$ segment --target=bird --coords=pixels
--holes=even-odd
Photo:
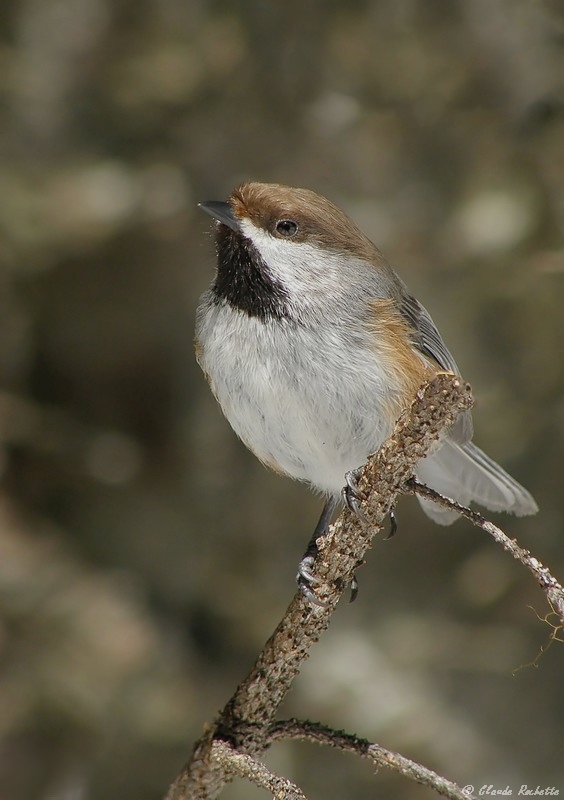
[[[362,230],[334,203],[310,189],[247,181],[234,189],[227,201],[205,201],[198,207],[214,219],[217,265],[211,287],[201,296],[196,315],[195,349],[197,360],[223,412],[236,434],[261,462],[278,473],[306,483],[326,498],[322,513],[297,574],[305,595],[311,598],[316,540],[325,533],[345,487],[344,500],[354,500],[354,475],[387,438],[402,411],[408,408],[420,386],[439,372],[461,373],[430,315]],[[529,492],[472,442],[473,426],[470,411],[464,411],[434,451],[416,465],[416,479],[466,507],[473,502],[488,509],[526,515],[537,513],[538,506]],[[423,511],[438,524],[449,525],[460,515],[418,495]]]

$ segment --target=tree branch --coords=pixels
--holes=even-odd
[[[319,723],[292,719],[275,722],[271,728],[271,740],[297,739],[330,746],[345,752],[351,752],[368,759],[377,767],[386,767],[422,785],[432,788],[438,793],[453,800],[469,800],[473,797],[456,784],[448,780],[420,764],[360,737],[330,728]]]
[[[323,605],[311,605],[299,591],[293,599],[282,620],[260,654],[249,675],[240,684],[212,727],[208,728],[196,745],[192,756],[169,790],[166,800],[213,800],[234,775],[246,777],[273,792],[275,797],[300,800],[304,794],[290,782],[272,774],[254,758],[279,738],[298,738],[330,745],[369,758],[378,766],[385,766],[454,800],[466,800],[468,796],[457,785],[417,763],[358,737],[313,723],[293,720],[273,723],[274,717],[309,650],[328,626],[333,611],[395,503],[400,493],[415,493],[455,511],[485,531],[531,571],[546,594],[551,607],[564,624],[564,589],[540,562],[481,514],[464,507],[421,484],[413,477],[417,463],[434,449],[461,412],[471,408],[473,401],[470,387],[451,373],[441,373],[419,390],[410,408],[401,415],[391,436],[366,463],[358,482],[362,516],[355,516],[346,508],[323,538],[318,540],[319,554],[312,569],[318,581],[315,591]]]
[[[269,790],[275,800],[308,800],[297,786],[287,779],[279,776],[268,769],[260,762],[246,754],[238,752],[224,741],[214,740],[212,747],[211,757],[225,770],[226,774],[235,777],[245,778],[259,787]]]
[[[362,519],[345,510],[330,528],[328,535],[319,541],[319,554],[314,566],[314,572],[321,582],[315,592],[325,605],[312,607],[300,592],[296,594],[280,623],[260,654],[249,675],[241,683],[211,729],[207,730],[196,745],[192,756],[168,791],[167,800],[213,800],[229,780],[228,771],[215,755],[215,740],[227,741],[236,751],[253,756],[261,753],[269,744],[270,726],[275,714],[312,646],[327,627],[335,608],[371,543],[415,469],[417,462],[431,451],[439,439],[453,424],[461,412],[469,409],[473,402],[470,387],[453,374],[441,372],[419,390],[410,408],[400,416],[390,437],[368,461],[358,482],[359,492],[368,499],[361,503]]]

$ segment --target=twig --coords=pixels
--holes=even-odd
[[[438,793],[453,800],[471,800],[472,796],[455,783],[448,780],[420,764],[360,737],[313,722],[291,719],[274,723],[271,728],[272,741],[287,739],[298,739],[324,745],[328,745],[343,751],[351,752],[371,760],[376,767],[390,768],[407,778],[433,789]]]
[[[470,387],[451,373],[441,373],[419,390],[410,408],[400,417],[391,436],[369,460],[358,483],[359,489],[369,500],[362,502],[363,521],[345,510],[331,527],[329,534],[320,541],[320,552],[313,569],[321,581],[315,592],[324,603],[323,607],[310,605],[300,592],[296,594],[279,625],[267,643],[247,678],[243,680],[211,729],[207,730],[194,749],[194,753],[169,790],[167,800],[213,800],[229,779],[225,769],[214,756],[214,740],[226,741],[241,754],[258,755],[268,746],[270,724],[309,650],[328,626],[332,613],[370,545],[414,470],[417,462],[431,451],[440,437],[473,402]]]
[[[234,777],[246,778],[257,786],[269,790],[275,800],[308,800],[297,786],[287,779],[279,776],[268,769],[260,762],[249,755],[237,752],[229,745],[223,741],[215,740],[212,746],[212,758],[225,769],[226,773]]]
[[[519,546],[515,540],[510,538],[497,526],[477,512],[459,504],[451,499],[444,496],[411,477],[406,483],[406,487],[410,492],[432,500],[443,507],[456,511],[475,525],[488,533],[508,552],[532,573],[541,588],[545,593],[552,609],[559,617],[564,626],[564,589],[545,566],[527,550]]]

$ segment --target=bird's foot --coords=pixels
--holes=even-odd
[[[349,471],[345,474],[345,485],[342,490],[341,494],[344,504],[357,516],[362,520],[366,520],[361,508],[361,503],[365,498],[359,489],[358,482],[362,474],[362,468]]]
[[[314,573],[313,569],[316,558],[319,552],[317,541],[327,533],[331,517],[337,503],[336,497],[328,499],[322,511],[320,518],[304,555],[299,564],[296,579],[299,589],[309,603],[322,607],[326,607],[326,603],[318,598],[315,589],[323,583]],[[364,519],[360,506],[362,499],[358,489],[358,479],[361,473],[360,468],[347,473],[345,477],[346,485],[342,491],[342,496],[345,503],[355,514]],[[352,579],[350,587],[351,591],[350,602],[354,602],[358,594],[358,581],[355,574]],[[393,515],[391,520],[395,523]]]
[[[299,564],[296,579],[301,592],[308,602],[319,607],[326,607],[327,603],[319,599],[315,591],[315,587],[321,585],[322,581],[311,571],[315,561],[315,555],[306,553]],[[349,602],[351,603],[355,601],[358,595],[358,580],[354,574],[350,586],[350,595]]]
[[[315,592],[315,587],[321,585],[322,581],[314,574],[312,570],[317,553],[317,546],[314,551],[310,545],[308,549],[299,564],[296,578],[299,589],[308,602],[319,607],[326,607],[327,604],[318,598]]]
[[[361,502],[366,498],[359,489],[358,482],[362,472],[362,467],[345,473],[345,479],[346,483],[341,492],[343,501],[350,510],[363,521],[366,522],[366,515],[362,512]],[[394,510],[392,508],[389,513],[390,525],[390,530],[384,540],[388,540],[394,536],[398,529],[398,525]]]

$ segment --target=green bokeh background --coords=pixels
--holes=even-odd
[[[223,199],[243,179],[274,181],[314,188],[343,207],[381,248],[430,311],[477,395],[476,441],[532,490],[542,510],[535,519],[500,518],[506,529],[563,577],[564,370],[564,12],[560,0],[312,0],[219,2],[189,0],[3,0],[0,16],[0,627],[0,796],[12,800],[146,800],[162,796],[199,734],[241,680],[293,594],[295,570],[321,505],[306,488],[267,472],[240,444],[224,421],[193,359],[194,309],[214,270],[209,220],[195,209],[198,200]],[[346,728],[429,765],[460,784],[564,788],[564,694],[562,645],[551,641],[545,600],[529,576],[483,534],[461,521],[448,530],[432,525],[411,497],[399,503],[400,533],[390,542],[377,541],[359,575],[361,594],[355,606],[342,605],[288,698],[283,711]],[[310,798],[431,797],[430,792],[346,756],[300,744],[276,746],[267,756],[270,766],[296,781]],[[265,796],[241,782],[224,792],[232,800]]]

